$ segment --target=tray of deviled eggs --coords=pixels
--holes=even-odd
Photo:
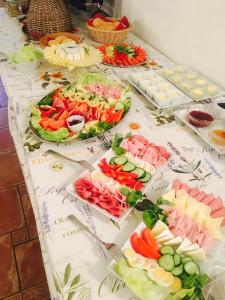
[[[188,103],[193,101],[193,100],[161,76],[156,72],[152,70],[138,72],[131,74],[127,75],[127,80],[138,90],[150,101],[159,109],[164,108],[168,108]]]
[[[204,77],[198,73],[187,68],[181,66],[175,65],[168,68],[159,71],[159,74],[172,83],[181,90],[196,101],[199,101],[207,99],[225,95],[225,91],[220,88],[220,87]]]

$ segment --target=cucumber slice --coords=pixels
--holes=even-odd
[[[119,110],[124,109],[124,106],[122,102],[117,102],[115,106],[115,110]]]
[[[114,157],[113,160],[114,164],[118,165],[122,165],[126,164],[128,160],[127,159],[126,157],[122,156],[116,156],[118,157]]]
[[[175,266],[178,266],[181,262],[181,256],[179,254],[175,253],[174,256],[174,262]]]
[[[132,171],[134,173],[138,175],[137,179],[141,179],[145,177],[146,173],[144,169],[140,168],[137,167],[136,169]]]
[[[130,172],[136,169],[136,165],[130,162],[127,162],[127,163],[123,165],[123,171]]]
[[[110,163],[111,165],[115,165],[114,160],[115,157],[113,157],[112,159],[111,157]]]
[[[162,256],[161,256],[158,261],[159,265],[166,271],[172,271],[174,267],[174,263],[173,256],[170,254],[166,254]]]
[[[163,246],[163,248],[162,246],[160,250],[161,254],[169,254],[174,255],[175,251],[174,250],[171,246]]]
[[[187,256],[183,257],[182,258],[182,263],[184,264],[190,261],[194,261],[193,260],[191,257]]]
[[[150,173],[148,172],[146,172],[145,176],[143,178],[142,177],[140,181],[143,183],[148,183],[146,182],[150,181],[151,177],[152,177]]]
[[[184,269],[188,275],[192,275],[195,274],[199,275],[200,273],[199,266],[193,261],[188,261],[188,262],[184,264]]]
[[[175,276],[179,276],[183,273],[184,269],[183,264],[181,264],[179,265],[173,268],[175,269],[172,270],[172,274]]]

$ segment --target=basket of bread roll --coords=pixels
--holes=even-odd
[[[125,16],[120,19],[113,18],[107,17],[99,13],[98,12],[95,16],[90,19],[87,20],[87,27],[93,40],[97,42],[104,43],[115,43],[122,42],[126,38],[128,33],[131,29],[131,27],[128,20]]]
[[[81,43],[83,39],[83,36],[78,34],[78,33],[62,32],[58,32],[56,33],[55,33],[43,36],[39,41],[40,46],[43,48],[49,46],[61,44],[71,42]]]

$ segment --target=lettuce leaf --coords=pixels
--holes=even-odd
[[[143,300],[151,300],[155,299],[160,300],[165,300],[168,295],[169,295],[169,291],[167,287],[162,287],[156,284],[148,278],[145,271],[140,269],[137,269],[130,267],[124,259],[123,259],[114,265],[114,269],[116,272],[123,280],[127,285],[134,293],[138,297]]]
[[[59,130],[55,131],[50,131],[44,130],[39,124],[39,120],[40,122],[41,118],[37,116],[32,116],[30,119],[30,124],[33,129],[36,133],[37,135],[46,140],[56,142],[61,142],[69,137],[69,132],[67,128],[60,128]]]
[[[22,63],[29,62],[41,59],[43,56],[42,51],[38,49],[32,45],[26,45],[28,46],[24,46],[17,51],[17,52],[12,55],[10,59],[12,63]]]

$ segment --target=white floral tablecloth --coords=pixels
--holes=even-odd
[[[52,156],[43,156],[44,152],[49,149],[54,149],[70,157],[92,161],[103,153],[106,141],[110,141],[115,132],[125,133],[130,132],[144,134],[152,141],[165,146],[172,152],[173,156],[168,168],[157,180],[148,195],[152,198],[161,193],[171,180],[178,177],[192,185],[212,187],[213,191],[224,194],[225,190],[224,180],[225,176],[225,158],[217,153],[197,136],[182,124],[176,122],[172,112],[158,111],[138,93],[133,92],[133,105],[130,111],[121,123],[105,135],[104,139],[93,138],[93,139],[72,144],[65,144],[42,143],[33,136],[28,127],[29,111],[29,102],[37,100],[52,90],[68,81],[73,82],[77,72],[70,73],[64,69],[53,67],[44,63],[39,69],[31,73],[17,73],[8,62],[1,62],[0,67],[0,72],[9,100],[9,120],[10,130],[13,137],[35,214],[42,250],[43,259],[52,299],[108,299],[136,299],[128,289],[108,271],[109,257],[105,250],[80,227],[71,223],[66,217],[71,213],[77,216],[104,240],[122,245],[142,218],[138,212],[132,212],[128,218],[120,225],[116,224],[67,194],[64,188],[82,171],[77,167]],[[8,17],[3,9],[0,9],[0,58],[11,53],[24,38],[17,21]],[[141,45],[148,51],[149,58],[154,60],[161,66],[173,64],[168,59],[132,34],[131,33],[128,39]],[[102,65],[91,68],[91,71],[102,71],[111,76],[116,76],[128,72],[128,69],[114,69]],[[134,122],[138,123],[140,127],[138,130],[130,130],[129,124]],[[132,72],[138,70],[134,68]]]

